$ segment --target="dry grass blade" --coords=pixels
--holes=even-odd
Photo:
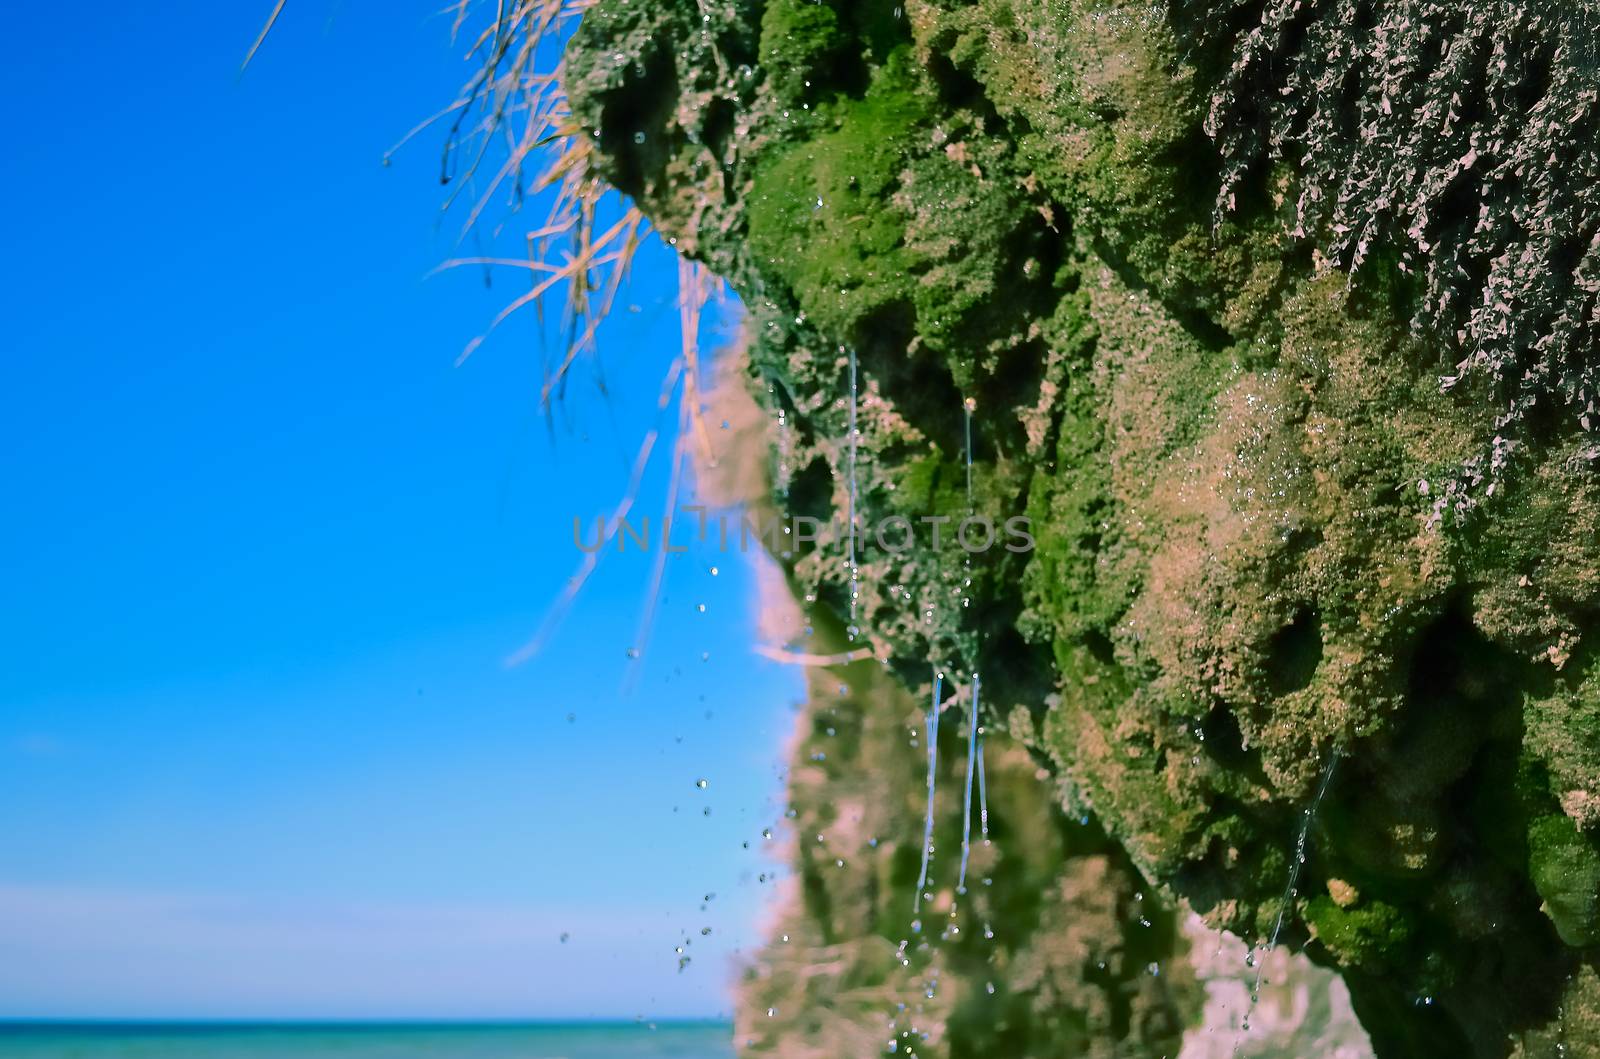
[[[254,41],[242,63],[240,69],[241,73],[246,69],[265,41],[285,7],[286,0],[277,0],[263,27]]]
[[[544,224],[525,234],[529,255],[525,262],[480,257],[448,263],[520,268],[547,275],[497,315],[485,332],[472,340],[458,359],[466,360],[499,325],[525,306],[533,305],[543,321],[545,296],[561,290],[565,297],[564,327],[568,345],[553,374],[547,372],[540,398],[546,405],[560,389],[572,364],[593,346],[597,329],[611,308],[646,232],[645,217],[631,203],[621,203],[621,217],[601,232],[599,219],[611,190],[595,167],[595,146],[573,118],[560,82],[559,53],[566,32],[596,0],[496,0],[483,26],[470,25],[485,6],[469,0],[454,0],[452,34],[467,43],[466,54],[478,64],[456,100],[409,131],[385,156],[385,160],[423,130],[450,118],[441,158],[441,182],[453,186],[444,207],[448,209],[469,189],[476,189],[462,230],[463,237],[479,222],[498,194],[513,213],[530,199],[549,198],[549,213]],[[283,12],[287,0],[277,0],[240,69],[255,57]],[[484,188],[475,188],[477,174],[503,141],[505,155]]]
[[[701,375],[700,325],[707,302],[720,287],[720,281],[697,263],[680,256],[678,260],[678,306],[680,319],[681,351],[677,364],[681,366],[684,383],[673,462],[664,508],[661,546],[656,552],[640,624],[635,640],[637,654],[624,682],[624,690],[630,690],[635,684],[640,668],[638,663],[649,643],[664,577],[671,520],[676,509],[682,474],[689,461],[689,443],[691,438],[699,442],[701,461],[713,468],[717,462],[704,421]],[[609,310],[608,304],[598,316]]]
[[[825,655],[811,652],[799,652],[767,644],[757,644],[751,649],[757,654],[783,664],[811,667],[829,667],[849,664],[874,658],[872,649],[864,647],[845,652]]]
[[[512,215],[536,201],[543,216],[524,234],[525,260],[491,253],[459,257],[440,266],[514,270],[529,276],[528,288],[505,304],[459,355],[458,364],[470,357],[507,321],[532,306],[542,334],[549,318],[546,299],[560,299],[559,327],[564,348],[544,365],[539,402],[548,414],[579,358],[596,353],[597,330],[612,310],[649,228],[642,211],[613,192],[600,175],[595,145],[572,114],[560,80],[559,55],[569,28],[596,0],[452,0],[453,33],[475,68],[456,101],[410,131],[397,148],[425,129],[449,119],[440,165],[440,181],[451,186],[444,208],[465,208],[461,234],[466,239],[497,206]],[[664,378],[655,426],[647,433],[632,466],[626,491],[606,524],[613,529],[632,510],[647,466],[658,446],[673,398],[680,400],[665,518],[676,506],[692,435],[707,461],[712,449],[702,418],[699,320],[719,281],[696,265],[680,266],[679,304],[684,348]],[[532,640],[507,660],[513,666],[537,654],[597,567],[603,548],[586,554]],[[636,659],[648,642],[665,570],[658,553],[635,643]]]
[[[516,269],[530,274],[530,290],[510,301],[464,349],[456,363],[464,362],[505,322],[531,304],[543,324],[545,296],[561,291],[565,300],[561,322],[567,345],[554,370],[545,369],[540,399],[547,412],[578,358],[594,351],[598,328],[610,313],[649,227],[640,209],[614,196],[598,171],[594,144],[574,120],[560,82],[559,53],[565,32],[596,0],[497,0],[483,26],[469,25],[488,4],[454,0],[452,33],[477,65],[457,99],[407,132],[384,156],[384,161],[424,130],[450,118],[440,162],[440,182],[453,186],[443,207],[449,210],[470,190],[473,199],[461,230],[465,239],[500,194],[512,214],[533,198],[549,201],[545,222],[524,233],[526,260],[483,254],[447,261],[436,271],[466,266]],[[680,261],[679,302],[684,351],[666,373],[657,416],[664,415],[681,380],[684,384],[667,503],[667,518],[675,506],[690,435],[697,439],[705,461],[715,464],[703,419],[699,321],[719,281],[696,265]],[[598,565],[601,549],[588,553],[532,640],[507,660],[513,666],[536,654]],[[626,491],[610,517],[613,527],[632,510],[645,470],[662,433],[660,421],[643,438]],[[639,653],[649,636],[664,570],[659,560],[653,573],[639,632]],[[281,15],[287,0],[278,0],[240,68],[248,66]],[[499,163],[483,188],[475,180],[492,157]]]
[[[678,302],[682,340],[682,352],[686,365],[685,402],[693,435],[700,445],[702,459],[708,466],[715,467],[717,461],[704,420],[702,405],[701,365],[699,327],[707,303],[720,284],[716,277],[699,264],[679,256],[679,287]]]
[[[513,667],[522,664],[537,655],[559,624],[598,565],[600,558],[605,552],[604,543],[609,537],[603,531],[599,547],[585,553],[577,571],[569,580],[562,593],[548,611],[536,635],[527,643],[506,659],[506,666]],[[683,366],[681,360],[675,362],[666,375],[658,400],[658,422],[647,433],[635,457],[626,491],[602,528],[610,527],[613,531],[632,510],[651,455],[660,436],[660,417],[671,404]]]
[[[593,143],[573,118],[560,82],[558,50],[566,31],[594,0],[497,0],[485,25],[471,27],[477,7],[468,0],[454,4],[454,31],[478,65],[456,102],[421,126],[452,118],[441,161],[441,180],[454,186],[445,207],[472,193],[462,235],[478,224],[498,198],[513,212],[533,199],[549,202],[544,222],[526,234],[527,262],[474,258],[449,263],[516,268],[535,273],[528,291],[508,304],[462,352],[461,361],[472,355],[492,332],[520,310],[531,305],[543,323],[547,296],[562,296],[565,350],[543,380],[541,401],[548,407],[576,360],[593,350],[597,329],[610,311],[647,229],[639,209],[614,197],[597,169]],[[493,157],[496,166],[481,187],[476,179]],[[620,205],[620,216],[613,216],[612,203]]]
[[[622,688],[625,693],[635,688],[641,669],[640,664],[649,644],[664,580],[672,517],[677,505],[677,499],[686,455],[683,442],[687,404],[686,398],[680,403],[678,440],[674,447],[673,461],[668,488],[664,503],[660,546],[655,549],[654,559],[639,625],[635,636],[632,662],[625,674]],[[687,364],[683,376],[688,379]]]

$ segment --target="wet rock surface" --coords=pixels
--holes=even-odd
[[[1419,237],[1403,209],[1376,195],[1359,252],[1346,234],[1362,184],[1336,209],[1307,209],[1388,137],[1402,154],[1428,133],[1366,67],[1352,44],[1347,80],[1360,130],[1341,139],[1325,107],[1292,94],[1325,90],[1330,74],[1282,75],[1284,129],[1250,109],[1245,86],[1275,85],[1245,54],[1263,39],[1286,58],[1344,14],[1392,54],[1486,48],[1482,63],[1437,68],[1462,80],[1460,124],[1480,123],[1491,168],[1543,135],[1549,98],[1569,99],[1573,129],[1594,122],[1573,22],[1517,16],[1515,32],[1423,4],[1413,26],[1394,5],[1184,5],[1018,0],[861,3],[600,0],[571,39],[564,78],[576,115],[605,152],[607,174],[681,251],[731,280],[747,310],[749,389],[786,431],[771,477],[787,515],[910,524],[915,547],[867,531],[850,570],[845,542],[827,538],[782,554],[795,592],[839,646],[871,649],[847,697],[815,693],[794,754],[796,898],[752,976],[741,1038],[778,1055],[885,1051],[899,1003],[914,1004],[924,1055],[1163,1055],[1200,1012],[1172,911],[1186,904],[1214,928],[1280,942],[1340,971],[1379,1056],[1596,1055],[1595,945],[1600,941],[1600,541],[1590,425],[1565,412],[1584,396],[1596,291],[1586,263],[1600,217],[1583,196],[1524,187],[1529,225],[1549,195],[1572,246],[1518,266],[1548,272],[1537,311],[1507,317],[1528,339],[1512,348],[1472,324],[1447,333],[1438,282],[1456,267],[1463,297],[1483,299],[1518,236],[1494,199],[1492,237],[1473,242],[1465,198],[1447,180]],[[963,688],[982,671],[995,829],[973,863],[993,886],[935,899],[917,940],[907,935],[919,861],[925,756],[911,745],[933,666]],[[968,552],[956,530],[975,511],[998,525],[1028,515],[1035,547]],[[959,792],[960,724],[948,720],[943,791]],[[936,846],[947,868],[960,795],[941,805]],[[1497,49],[1544,56],[1515,77],[1489,65]],[[850,474],[849,350],[859,363],[854,474]],[[1304,812],[1334,754],[1340,762],[1309,826]],[[1133,895],[1156,912],[1145,928],[1127,915]],[[1284,900],[1301,829],[1308,856]],[[974,409],[969,502],[964,405]],[[1519,140],[1504,109],[1541,123]],[[1147,954],[1167,975],[1129,972]],[[1502,88],[1488,115],[1470,101]],[[1537,338],[1570,316],[1559,343]]]

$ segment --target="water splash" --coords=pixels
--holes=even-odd
[[[789,423],[785,409],[779,408],[777,412],[778,441],[777,450],[776,490],[780,499],[787,502],[789,495],[791,477],[790,460],[791,444]]]
[[[963,402],[965,433],[965,452],[966,492],[969,514],[973,513],[973,492],[972,467],[973,463],[972,428],[972,414],[976,407],[975,399],[968,397]]]
[[[856,350],[852,346],[849,351],[849,383],[850,395],[848,429],[848,451],[849,493],[847,517],[848,551],[848,567],[850,575],[850,621],[849,636],[853,640],[857,634],[856,621],[859,592],[859,571],[856,555],[856,516],[858,488],[857,479],[858,415],[858,375]]]
[[[1313,799],[1303,810],[1303,819],[1297,835],[1295,851],[1284,891],[1280,899],[1277,915],[1266,945],[1252,948],[1245,959],[1255,966],[1256,974],[1250,992],[1249,1007],[1242,1022],[1242,1032],[1248,1032],[1250,1025],[1249,1013],[1258,1001],[1265,968],[1265,957],[1275,951],[1291,905],[1298,893],[1298,881],[1307,857],[1310,833],[1321,805],[1329,789],[1337,767],[1343,755],[1343,741],[1335,744],[1323,769]],[[1235,1041],[1235,1053],[1240,1044]]]
[[[980,817],[980,833],[987,844],[988,838],[988,815],[985,772],[981,733],[980,732],[977,759],[977,775]]]
[[[987,843],[988,837],[988,817],[986,781],[981,731],[978,730],[977,695],[978,677],[974,674],[974,701],[972,722],[976,736],[976,758],[981,834]],[[976,401],[969,396],[963,401],[965,445],[966,494],[969,516],[975,515],[973,480],[972,415],[976,407]],[[966,561],[970,572],[971,559],[969,555]]]
[[[973,678],[969,722],[968,756],[964,803],[963,835],[957,893],[963,895],[966,891],[965,882],[969,861],[974,776],[977,770],[979,739],[979,696],[981,683],[979,674],[974,671]]]
[[[935,795],[937,760],[937,740],[943,673],[936,670],[926,732],[928,748],[927,805],[920,871],[914,901],[913,914],[920,912],[920,903],[926,885],[931,853],[934,824]]]

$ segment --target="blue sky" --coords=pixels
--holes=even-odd
[[[759,831],[779,817],[778,753],[799,678],[750,654],[754,574],[740,562],[695,551],[672,564],[653,643],[635,692],[620,692],[649,566],[635,554],[605,563],[542,658],[510,670],[501,662],[530,636],[577,562],[570,519],[611,509],[678,340],[671,259],[651,251],[602,340],[609,404],[583,368],[553,432],[537,407],[538,337],[530,320],[507,328],[458,369],[453,361],[524,277],[428,272],[456,252],[460,217],[441,217],[436,140],[424,136],[383,169],[383,151],[450,98],[467,71],[433,3],[293,2],[246,76],[237,67],[270,4],[24,5],[0,45],[0,99],[6,100],[4,386],[0,386],[0,584],[0,952],[0,1016],[544,1017],[705,1015],[725,1010],[730,951],[751,943],[772,868]],[[665,464],[647,477],[640,510],[659,509]],[[689,931],[696,963],[680,975],[672,948]]]

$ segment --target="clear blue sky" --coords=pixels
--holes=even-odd
[[[711,1014],[726,1009],[727,960],[772,892],[759,830],[779,817],[778,753],[799,679],[750,653],[753,574],[737,562],[697,553],[673,563],[654,642],[635,693],[619,690],[649,567],[638,555],[606,563],[543,658],[509,671],[501,661],[528,638],[576,563],[569,519],[610,510],[678,339],[671,260],[650,254],[602,346],[614,393],[608,409],[583,370],[554,433],[537,409],[537,341],[531,323],[506,329],[458,369],[452,361],[525,278],[508,273],[490,290],[472,270],[424,278],[455,249],[460,217],[439,218],[436,139],[424,137],[383,169],[384,149],[450,98],[466,72],[435,1],[296,0],[245,77],[237,68],[270,3],[24,5],[12,11],[0,49],[5,131],[4,383],[0,391],[0,922],[0,1016],[548,1017]],[[688,932],[696,962],[680,975],[672,948]],[[657,465],[641,503],[658,508],[664,468]]]

